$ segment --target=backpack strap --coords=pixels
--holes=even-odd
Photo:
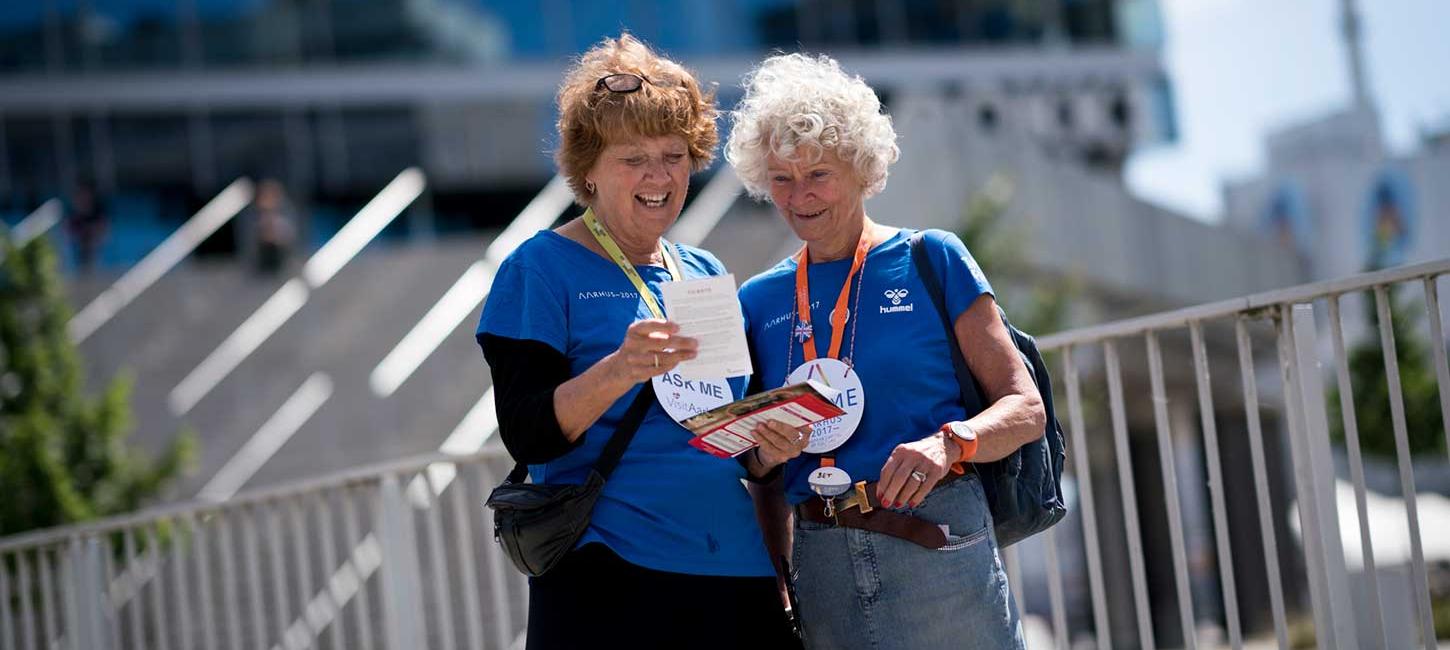
[[[624,452],[637,431],[654,400],[655,395],[652,382],[646,381],[643,385],[611,436],[600,456],[595,463],[594,468],[606,481],[619,462]],[[527,477],[528,466],[522,463],[517,463],[505,480],[505,484],[520,483]]]
[[[979,413],[985,409],[985,403],[979,387],[968,367],[956,340],[954,327],[945,300],[945,293],[941,281],[930,259],[924,240],[925,231],[917,231],[907,239],[914,266],[943,324],[949,342],[954,370],[958,380],[962,401],[969,416]]]
[[[1053,412],[1050,378],[1034,340],[1010,325],[1000,305],[998,311],[1019,355],[1027,366],[1042,396],[1048,424],[1043,437],[1024,445],[1001,460],[970,465],[978,473],[993,518],[995,534],[1000,548],[1005,548],[1054,524],[1067,514],[1060,483],[1065,456],[1062,432]],[[967,366],[955,338],[941,282],[922,243],[924,233],[918,232],[908,239],[914,265],[941,318],[951,343],[951,352],[963,403],[969,416],[981,412],[986,399]]]

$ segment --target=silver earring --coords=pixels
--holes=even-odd
[[[590,194],[594,194],[596,190],[595,186],[591,181],[586,181],[585,185],[586,189]]]

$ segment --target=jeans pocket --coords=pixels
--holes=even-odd
[[[946,537],[946,543],[941,548],[937,549],[940,552],[948,552],[961,550],[981,543],[987,540],[990,531],[990,527],[982,527],[981,529],[966,535],[956,535],[948,533]]]
[[[945,545],[937,550],[946,552],[959,550],[979,545],[990,538],[992,520],[981,485],[975,476],[967,476],[955,482],[932,491],[918,509],[914,510],[910,514],[943,527],[947,537]]]

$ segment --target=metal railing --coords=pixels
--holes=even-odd
[[[1421,531],[1390,303],[1390,289],[1419,287],[1423,298],[1423,331],[1430,342],[1443,422],[1450,422],[1450,379],[1436,280],[1450,272],[1448,259],[1271,292],[1043,337],[1039,346],[1060,359],[1060,390],[1066,395],[1071,481],[1076,486],[1090,590],[1091,633],[1098,648],[1156,647],[1159,636],[1178,637],[1183,647],[1196,648],[1203,625],[1226,627],[1227,646],[1243,648],[1241,593],[1235,581],[1235,561],[1258,568],[1259,558],[1230,543],[1235,521],[1257,532],[1277,645],[1289,649],[1294,625],[1290,611],[1291,585],[1307,581],[1312,635],[1320,648],[1436,646]],[[1390,531],[1370,531],[1362,457],[1345,340],[1342,301],[1372,299],[1378,322],[1360,328],[1374,333],[1384,362],[1397,463],[1409,534],[1408,589],[1412,612],[1392,612],[1380,602],[1387,596],[1378,579],[1371,538]],[[1107,422],[1116,469],[1125,547],[1111,552],[1127,556],[1127,580],[1105,571],[1101,508],[1107,503],[1094,495],[1092,472],[1108,472],[1088,446],[1109,444],[1087,437],[1097,431],[1085,416],[1084,367],[1107,384]],[[1211,556],[1217,568],[1219,603],[1194,603],[1201,591],[1192,589],[1181,492],[1195,482],[1174,474],[1185,465],[1178,450],[1201,445],[1209,497],[1203,508],[1211,517]],[[1325,395],[1329,375],[1338,389],[1355,506],[1363,559],[1363,588],[1358,599],[1346,566]],[[1169,556],[1169,587],[1150,595],[1141,512],[1144,492],[1158,489],[1132,466],[1150,457],[1155,446],[1162,493],[1168,539],[1155,550]],[[1146,395],[1151,416],[1142,436],[1130,436],[1130,396],[1125,387],[1125,352],[1139,345],[1148,374]],[[1222,403],[1235,401],[1244,415],[1233,428],[1244,432],[1252,467],[1224,468],[1220,424],[1229,418]],[[1275,472],[1287,464],[1302,542],[1277,535],[1291,509],[1275,507],[1270,488]],[[1251,469],[1253,498],[1246,513],[1227,504],[1225,473],[1247,476]],[[1165,376],[1165,340],[1188,333],[1185,372]],[[1054,595],[1049,608],[1055,647],[1067,648],[1071,640],[1062,596]],[[1132,611],[1133,628],[1124,634],[1112,627],[1109,608],[1113,586],[1132,594],[1113,603]],[[1266,439],[1278,429],[1289,443],[1282,465],[1274,465],[1266,452]],[[1210,360],[1237,362],[1238,387],[1213,377]],[[1255,356],[1255,339],[1270,339],[1276,352],[1277,373]],[[1063,575],[1052,556],[1044,569],[1053,595],[1063,591]],[[1204,617],[1194,605],[1222,605],[1221,616]],[[1050,530],[1045,543],[1056,554],[1065,540]],[[1285,555],[1302,559],[1303,575],[1279,561]],[[1328,357],[1319,325],[1328,319]],[[1008,552],[1009,568],[1018,561]]]
[[[1450,417],[1450,385],[1436,280],[1450,272],[1450,259],[1225,301],[1043,337],[1041,346],[1053,360],[1068,438],[1072,513],[1065,523],[1004,553],[1013,590],[1050,645],[1061,649],[1087,642],[1101,648],[1226,645],[1237,648],[1269,627],[1246,628],[1248,602],[1264,598],[1235,582],[1248,573],[1263,573],[1274,640],[1285,649],[1309,627],[1320,648],[1435,646],[1427,575],[1395,348],[1389,290],[1419,285],[1442,413]],[[304,648],[509,648],[517,643],[526,618],[526,586],[493,543],[482,499],[509,467],[498,450],[471,454],[433,454],[208,503],[191,503],[0,540],[0,650],[51,648],[197,648],[217,650]],[[1341,302],[1366,298],[1373,301],[1382,327],[1359,327],[1384,350],[1398,467],[1410,534],[1408,612],[1380,605],[1388,587],[1370,544],[1385,532],[1368,528],[1364,471],[1344,341],[1355,325],[1344,318]],[[1341,542],[1341,508],[1336,500],[1325,387],[1339,387],[1347,450],[1364,557],[1362,581],[1351,581]],[[1245,450],[1248,465],[1224,463],[1230,446]],[[1253,489],[1237,500],[1225,487],[1238,478]],[[1237,372],[1211,373],[1213,365],[1237,364]],[[1033,606],[1040,589],[1047,591],[1046,606]],[[1353,600],[1358,583],[1369,597]]]
[[[495,451],[466,455],[433,454],[390,464],[362,468],[281,488],[257,491],[218,504],[190,503],[82,525],[15,536],[0,543],[0,648],[29,650],[41,648],[277,649],[306,648],[509,648],[524,624],[525,584],[495,546],[480,501],[510,467],[506,456]],[[445,486],[430,470],[444,467],[458,472]]]

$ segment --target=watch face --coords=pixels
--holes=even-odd
[[[977,437],[976,432],[968,425],[963,422],[952,422],[947,426],[952,434],[967,441],[974,441]]]

